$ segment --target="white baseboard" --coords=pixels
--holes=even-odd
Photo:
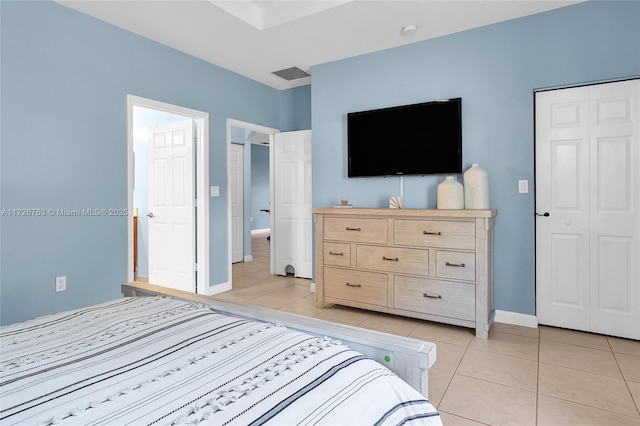
[[[252,255],[248,255],[244,256],[244,262],[251,262],[253,259]]]
[[[313,293],[317,292],[316,291],[316,284],[315,282],[311,282],[310,285],[310,291]]]
[[[527,327],[536,328],[538,327],[537,317],[534,315],[523,314],[509,311],[496,310],[494,320],[496,322]]]
[[[257,234],[266,233],[270,232],[270,228],[263,228],[265,229],[261,229],[251,230],[251,234]]]

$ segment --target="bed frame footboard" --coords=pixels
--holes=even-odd
[[[216,311],[226,315],[260,321],[281,324],[288,328],[317,336],[327,336],[341,341],[351,348],[360,352],[384,365],[421,393],[428,399],[428,370],[436,360],[436,344],[419,340],[331,322],[261,307],[243,305],[209,298],[204,296],[148,284],[135,282],[121,285],[123,296],[166,296],[206,304]]]

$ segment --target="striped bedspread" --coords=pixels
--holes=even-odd
[[[95,424],[121,425],[178,424],[247,425],[251,424],[306,425],[442,424],[435,408],[415,390],[386,368],[330,338],[319,338],[272,324],[246,320],[218,314],[204,305],[166,298],[133,297],[2,327],[0,334],[0,425]]]

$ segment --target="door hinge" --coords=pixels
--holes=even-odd
[[[196,262],[194,265],[194,271],[196,271],[197,273],[198,269],[198,265]]]
[[[194,199],[194,207],[198,207],[198,199]]]

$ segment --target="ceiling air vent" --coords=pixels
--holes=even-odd
[[[308,77],[311,75],[309,73],[297,67],[289,68],[273,72],[271,73],[277,76],[288,81],[295,80]]]

